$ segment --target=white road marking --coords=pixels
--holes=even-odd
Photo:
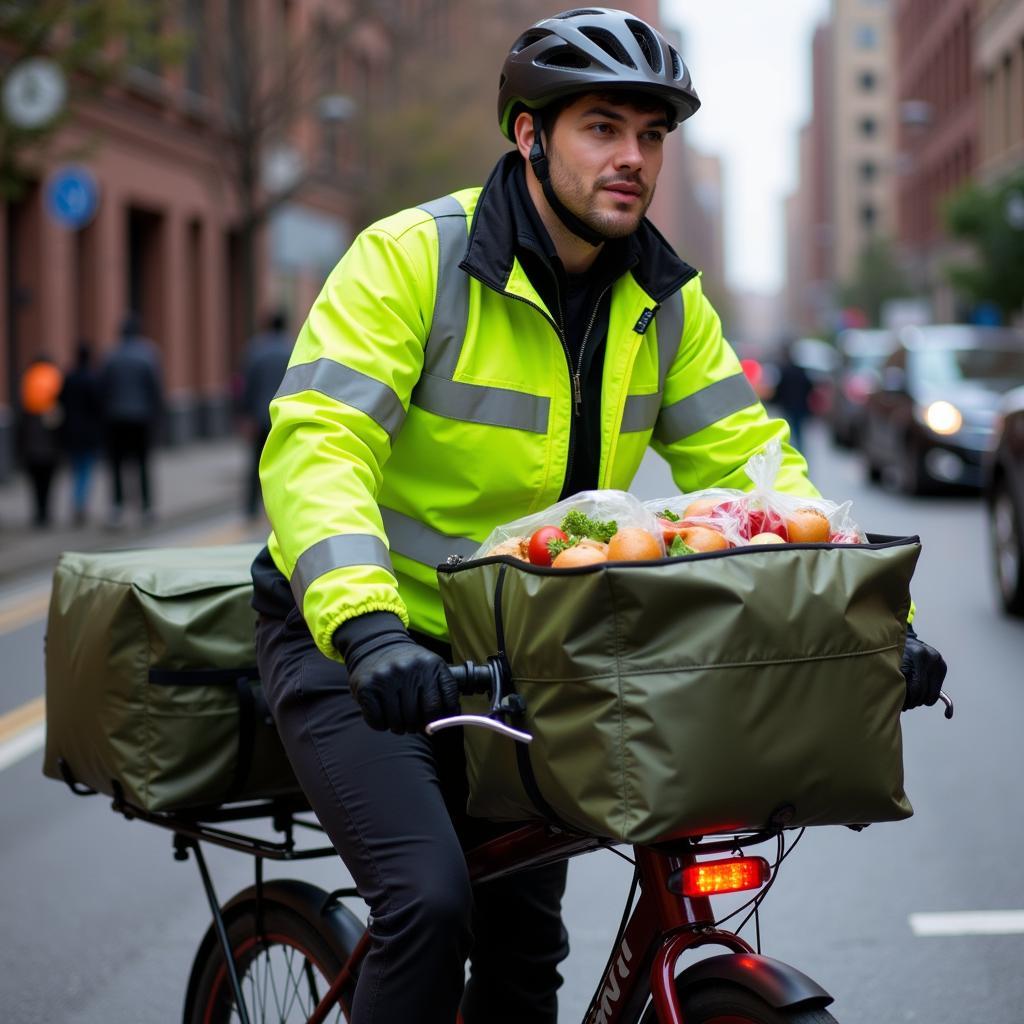
[[[995,910],[989,911],[944,912],[932,913],[917,913],[909,915],[910,926],[916,936],[923,936],[1004,935],[1011,934],[1024,934],[1024,910]]]
[[[0,772],[10,766],[42,748],[45,741],[45,723],[39,722],[24,729],[9,739],[0,743]]]

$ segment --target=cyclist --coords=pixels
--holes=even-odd
[[[555,1022],[559,963],[568,951],[560,913],[566,865],[545,866],[471,891],[457,833],[485,827],[467,820],[461,743],[422,735],[424,724],[459,708],[434,570],[448,555],[471,552],[493,527],[587,488],[628,488],[649,443],[668,460],[680,489],[745,485],[744,462],[773,438],[786,439],[785,423],[770,419],[749,385],[692,268],[675,254],[645,217],[661,165],[665,137],[700,105],[683,60],[654,28],[622,11],[588,7],[542,20],[516,40],[502,70],[497,107],[501,130],[514,146],[484,184],[391,216],[362,231],[333,272],[302,326],[285,379],[271,406],[272,425],[260,468],[272,535],[253,566],[259,666],[270,705],[299,780],[370,909],[371,951],[362,966],[352,1010],[354,1022],[452,1022],[460,1005],[466,1024]],[[919,644],[910,703],[935,703],[938,654]],[[801,454],[787,445],[778,485],[792,493],[815,495]]]

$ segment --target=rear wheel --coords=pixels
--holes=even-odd
[[[998,478],[994,484],[992,498],[989,506],[993,564],[1000,597],[1003,607],[1010,614],[1024,617],[1024,518],[1015,502],[1006,478]]]
[[[678,992],[685,1024],[837,1024],[831,1014],[821,1008],[793,1007],[775,1008],[751,991],[726,982],[702,983]],[[640,1024],[659,1024],[655,1008],[651,1004]]]
[[[300,1024],[307,1021],[352,952],[362,927],[348,909],[330,903],[325,892],[303,882],[266,883],[259,907],[253,890],[235,898],[224,910],[226,927],[250,1024]],[[220,944],[211,926],[194,961],[183,1019],[186,1024],[230,1024],[241,1020]],[[348,1022],[355,982],[355,977],[344,987],[340,1003],[325,1019],[332,1022]]]

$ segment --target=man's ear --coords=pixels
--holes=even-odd
[[[524,110],[517,115],[514,124],[514,136],[517,148],[523,158],[528,160],[535,140],[534,118],[532,113]]]

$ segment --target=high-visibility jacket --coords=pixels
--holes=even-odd
[[[447,634],[434,568],[452,555],[470,555],[496,525],[542,510],[558,500],[570,461],[575,382],[555,320],[512,252],[497,198],[476,187],[389,217],[362,231],[329,277],[297,339],[288,370],[271,406],[271,429],[261,462],[262,491],[273,531],[267,547],[286,579],[320,650],[337,659],[331,638],[341,622],[366,612],[389,610],[420,631],[444,639]],[[787,424],[770,418],[749,384],[695,273],[645,221],[640,232],[647,255],[612,285],[602,378],[599,487],[628,489],[649,445],[666,459],[681,492],[716,486],[750,488],[743,466],[772,438],[787,439]],[[779,489],[815,496],[803,458],[785,443]],[[646,284],[645,263],[672,260],[683,272],[661,276],[661,289]]]

